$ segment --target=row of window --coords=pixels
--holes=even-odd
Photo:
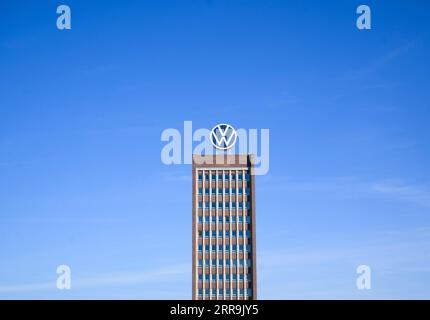
[[[231,246],[231,248],[233,252],[237,251],[238,248],[240,253],[244,251],[244,248],[246,252],[250,252],[251,250],[251,246],[250,244],[244,245],[240,245],[238,246],[235,244]],[[217,245],[205,245],[204,247],[206,252],[210,251],[215,252],[217,251]],[[203,249],[203,245],[198,245],[198,250],[200,253]],[[218,251],[223,251],[223,245],[218,245]],[[230,245],[225,245],[225,251],[230,251]]]
[[[198,208],[201,209],[203,208],[208,209],[211,207],[212,209],[216,209],[216,202],[198,202]],[[223,209],[223,203],[225,209],[229,209],[230,207],[230,203],[228,202],[218,202],[218,209]],[[238,207],[239,209],[243,209],[243,202],[238,202]],[[232,202],[231,204],[231,208],[234,209],[236,209],[236,202]],[[246,202],[246,209],[250,209],[250,202]]]
[[[240,224],[241,223],[244,221],[243,216],[238,216],[238,219],[235,218],[237,217],[235,216],[231,216],[231,219],[230,218],[230,216],[225,216],[224,219],[226,223],[230,223],[230,220],[231,220],[232,223],[236,223],[236,219]],[[213,222],[211,223],[216,223],[217,220],[215,215],[213,215],[212,218],[209,216],[205,216],[204,222],[208,223],[211,221]],[[250,216],[246,216],[245,218],[245,222],[248,223],[252,222],[251,221],[251,217]],[[203,223],[203,216],[198,216],[198,223]],[[218,216],[218,222],[221,223],[223,222],[223,216]]]
[[[224,179],[226,180],[230,180],[230,176],[231,176],[231,180],[236,180],[236,174],[224,174]],[[243,180],[243,176],[242,174],[238,174],[237,176],[237,180],[241,181]],[[203,176],[202,174],[198,174],[198,180],[201,181],[203,180]],[[212,180],[216,180],[217,176],[216,174],[212,174],[211,177]],[[218,174],[218,180],[222,180],[223,179],[223,175],[222,174]],[[245,174],[245,181],[249,181],[249,174]],[[209,180],[209,174],[205,174],[204,176],[205,180]]]
[[[230,266],[230,262],[233,266],[237,266],[238,261],[239,262],[239,266],[244,266],[245,263],[247,267],[251,266],[251,259],[231,259],[233,260],[226,259],[225,261],[225,265],[228,266]],[[216,263],[218,260],[218,265],[221,266],[223,265],[223,259],[216,259],[208,260],[210,259],[205,259],[204,262],[205,262],[205,266],[208,267],[210,263],[210,261],[212,262],[212,266],[216,267]],[[200,259],[198,261],[198,267],[202,267],[203,263],[203,261],[204,260]]]
[[[203,188],[198,188],[198,194],[202,196],[204,190],[204,195],[209,195],[211,192],[211,194],[216,195],[218,190],[218,194],[220,195],[223,194],[223,188],[212,188],[210,193],[210,188],[206,188],[203,190]],[[231,189],[231,194],[234,195],[236,194],[241,195],[243,194],[243,188],[224,188],[224,193],[227,195],[229,195]],[[248,195],[249,195],[250,191],[249,188],[245,188],[245,194]],[[237,190],[237,194],[236,192]]]
[[[252,289],[248,287],[247,291],[246,291],[248,296],[252,296]],[[231,291],[230,288],[226,288],[226,296],[230,296]],[[232,290],[233,296],[237,296],[238,290],[235,288]],[[217,289],[212,289],[212,296],[216,296],[217,292]],[[210,289],[205,289],[205,295],[209,296],[210,292],[211,293]],[[239,289],[239,295],[242,296],[244,295],[244,289]],[[203,294],[203,289],[199,289],[198,292],[199,296],[202,296]],[[222,296],[223,294],[223,289],[218,289],[218,294]]]
[[[217,232],[214,230],[210,233],[209,229],[205,231],[198,231],[198,236],[201,237],[204,235],[205,238],[209,238],[210,234],[212,238],[217,236]],[[236,230],[232,230],[231,232],[231,236],[235,238],[238,234],[239,238],[240,238],[244,237],[244,233],[243,230],[239,230],[238,233]],[[247,238],[251,237],[251,232],[250,230],[246,230],[245,235]],[[223,231],[221,230],[222,231],[218,231],[218,237],[222,238],[223,236]],[[231,231],[227,230],[225,232],[225,237],[229,237],[230,236],[230,232]]]
[[[244,281],[244,274],[238,274],[232,273],[234,274],[225,274],[225,279],[227,282],[231,280],[232,281],[237,281],[239,278],[239,281]],[[210,274],[204,274],[206,275],[200,274],[198,276],[198,280],[201,281],[206,280],[204,281],[209,281],[210,279]],[[218,279],[221,281],[223,281],[224,275],[222,274],[218,274]],[[216,274],[212,274],[212,281],[216,281],[217,280],[217,276]],[[247,279],[249,281],[251,281],[251,277],[249,275]]]

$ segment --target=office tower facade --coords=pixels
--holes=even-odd
[[[192,298],[198,300],[255,300],[257,296],[256,279],[256,256],[255,183],[253,155],[193,155],[192,176]]]

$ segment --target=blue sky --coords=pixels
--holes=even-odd
[[[366,1],[372,10],[372,30],[359,31],[355,26],[357,1],[130,1],[119,3],[100,1],[1,1],[0,6],[0,298],[69,298],[191,299],[191,167],[187,165],[166,166],[160,161],[161,133],[165,128],[181,129],[185,120],[193,121],[193,128],[211,128],[215,123],[228,122],[238,128],[270,128],[270,173],[257,178],[257,231],[258,293],[260,299],[370,299],[430,299],[430,201],[429,102],[430,4],[423,1]],[[72,30],[62,32],[56,28],[56,6],[65,3],[72,8]],[[57,265],[68,264],[72,270],[72,290],[62,291],[55,289]],[[372,290],[356,290],[356,266],[368,264],[372,271]]]

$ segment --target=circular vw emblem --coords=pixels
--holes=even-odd
[[[237,133],[236,131],[231,125],[227,124],[217,124],[211,131],[211,135],[210,137],[212,145],[216,148],[220,150],[227,150],[231,148],[235,145],[237,138]]]

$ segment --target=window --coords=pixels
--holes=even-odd
[[[218,219],[219,222],[222,222],[222,218],[223,220],[222,216],[219,216]]]
[[[236,237],[237,232],[235,231],[237,230],[233,230],[232,232],[232,236],[235,237]]]
[[[209,236],[209,231],[205,231],[204,233],[206,238],[210,237]]]
[[[232,174],[232,180],[235,180],[236,179],[236,175],[234,174]]]
[[[229,174],[225,174],[225,180],[229,180]]]
[[[250,209],[250,202],[246,202],[246,209]]]
[[[203,188],[202,190],[202,188],[198,188],[198,194],[201,195],[202,193]]]
[[[212,251],[216,251],[216,245],[212,245],[212,249],[211,247]]]
[[[202,174],[199,174],[198,176],[198,180],[201,181],[202,181]]]
[[[239,276],[239,280],[242,281],[244,280],[244,274],[240,274]]]
[[[223,280],[223,275],[222,274],[219,274],[219,279],[221,281]],[[220,290],[221,290],[221,289]],[[222,292],[222,291],[221,291]]]
[[[232,209],[236,209],[236,202],[232,202]]]
[[[229,188],[225,188],[225,194],[229,194],[229,190],[230,192]]]
[[[226,216],[225,218],[225,222],[228,223],[230,222],[230,220],[229,216]]]
[[[209,202],[205,202],[205,206],[204,204],[205,209],[209,209]]]
[[[242,209],[243,207],[243,203],[241,202],[239,202],[239,209]]]
[[[201,209],[202,209],[203,205],[202,202],[199,202],[198,204],[198,208]]]
[[[209,251],[209,245],[205,245],[205,251]]]
[[[202,261],[200,258],[198,261],[198,266],[201,267],[202,267]]]
[[[216,274],[212,274],[212,280],[215,281],[216,281]],[[215,259],[215,261],[216,261],[216,260]]]
[[[230,249],[230,245],[226,245],[226,251],[229,251]]]
[[[202,223],[203,221],[203,217],[202,216],[198,216],[198,223]]]
[[[244,289],[240,289],[240,296],[243,296],[244,294]]]
[[[222,237],[222,231],[219,231],[218,237],[219,236],[221,239]]]
[[[250,288],[247,289],[247,294],[248,296],[252,296],[252,289]]]
[[[226,260],[226,266],[230,266],[230,260]]]
[[[202,245],[198,245],[198,251],[201,252],[202,250]]]
[[[246,251],[249,252],[251,251],[251,245],[247,244],[246,247]]]
[[[251,259],[247,259],[246,261],[246,265],[249,266],[251,266]]]
[[[205,222],[208,223],[209,223],[210,216],[209,218],[209,216],[205,216]]]
[[[207,295],[209,295],[209,291],[211,290],[207,289],[205,291],[206,296]]]
[[[209,279],[209,274],[205,274],[205,280],[208,281]]]
[[[219,259],[218,264],[221,265],[223,264],[223,260],[221,259]]]
[[[216,295],[216,289],[212,289],[212,295]]]
[[[219,251],[222,251],[222,245],[219,245],[218,248]]]
[[[248,195],[249,195],[249,188],[245,188],[245,194]]]
[[[243,266],[244,262],[244,260],[242,259],[239,260],[239,265],[242,266]]]
[[[232,222],[235,223],[236,223],[236,216],[232,216]]]
[[[222,289],[219,289],[219,295],[222,295],[223,292]]]
[[[202,237],[202,233],[203,235],[202,231],[198,231],[198,237]]]
[[[233,290],[233,296],[237,295],[237,290],[235,287]]]
[[[250,224],[249,223],[251,222],[251,217],[250,216],[246,216],[246,223]]]
[[[250,230],[246,230],[246,237],[251,237],[251,231]]]
[[[216,267],[216,260],[212,260],[212,267]],[[217,279],[212,279],[215,280]]]
[[[239,245],[239,252],[243,252],[243,245]]]
[[[243,194],[243,189],[241,188],[238,189],[238,194],[241,195]]]
[[[230,274],[226,274],[226,279],[224,280],[229,281],[230,281]]]
[[[198,275],[198,280],[201,281],[203,280],[203,275],[201,274]]]
[[[236,267],[237,265],[237,261],[235,258],[233,261],[233,266]],[[235,275],[233,275],[233,276],[235,280]]]
[[[232,188],[232,194],[236,194],[236,188]]]
[[[238,219],[240,224],[241,223],[243,222],[243,216],[239,216]]]
[[[216,231],[212,231],[212,237],[216,237]]]
[[[237,245],[233,244],[235,245],[232,245],[232,250],[234,253],[237,249]]]
[[[219,180],[222,180],[222,174],[219,174],[218,177]]]
[[[249,181],[249,174],[246,174],[245,177],[246,181]]]
[[[212,174],[211,178],[212,176],[212,180],[215,180],[216,179],[216,175],[214,174]]]
[[[212,219],[211,219],[213,223],[216,223],[216,216],[212,216]],[[213,202],[213,204],[214,204],[214,203]]]
[[[209,188],[205,188],[205,194],[208,195],[209,195]]]
[[[209,259],[205,259],[205,266],[208,267],[209,265]]]
[[[215,195],[216,193],[216,188],[212,188],[212,195]]]
[[[238,180],[242,180],[242,174],[239,174],[239,176]]]
[[[209,180],[209,175],[207,173],[205,176],[205,180]]]
[[[226,295],[230,295],[230,290],[228,287],[226,290]]]
[[[221,209],[223,208],[222,203],[223,202],[219,202],[218,204],[218,208]]]
[[[230,234],[229,230],[226,230],[225,233],[226,237],[229,237],[230,235]]]
[[[229,209],[229,202],[226,202],[225,204],[225,208],[228,209]]]
[[[199,288],[201,289],[198,289],[198,294],[201,295],[203,294],[203,289]]]
[[[239,237],[243,237],[243,231],[241,230],[239,230]]]
[[[222,194],[223,192],[222,191],[223,189],[222,188],[218,188],[218,194]]]

